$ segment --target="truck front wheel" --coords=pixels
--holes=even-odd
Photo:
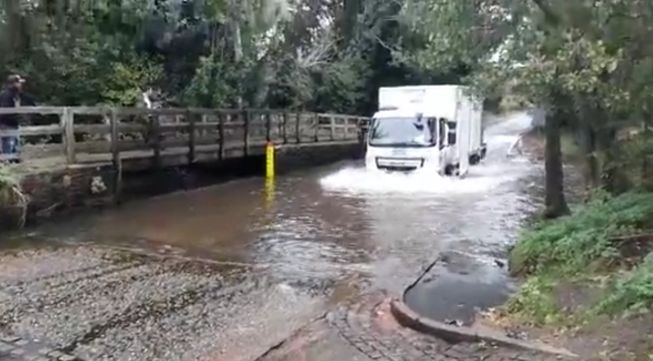
[[[470,165],[476,165],[480,163],[481,159],[482,159],[480,155],[476,154],[474,154],[469,157],[469,161]]]
[[[456,176],[460,174],[459,166],[458,164],[454,165],[450,164],[445,167],[445,175],[450,176]]]

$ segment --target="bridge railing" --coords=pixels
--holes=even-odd
[[[0,116],[13,115],[20,121],[21,157],[24,161],[50,159],[70,165],[129,159],[151,158],[156,164],[165,155],[187,155],[189,163],[201,160],[206,154],[215,159],[223,159],[249,155],[258,152],[269,142],[277,144],[299,144],[329,142],[353,142],[359,139],[362,127],[368,118],[350,115],[295,112],[261,109],[248,109],[244,110],[181,108],[158,109],[92,107],[23,107],[19,108],[0,108]],[[0,129],[0,135],[11,135],[12,130]],[[8,159],[6,155],[0,154],[0,161]]]

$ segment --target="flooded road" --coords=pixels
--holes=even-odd
[[[48,225],[16,237],[27,246],[0,253],[0,331],[35,339],[85,359],[128,360],[252,360],[340,302],[380,288],[398,295],[421,274],[420,282],[406,295],[408,304],[435,317],[451,316],[467,320],[476,308],[500,303],[512,288],[503,266],[506,247],[515,240],[519,226],[535,207],[532,195],[541,176],[541,168],[513,152],[519,134],[531,125],[526,115],[516,115],[487,130],[488,159],[462,180],[442,178],[432,174],[386,174],[366,171],[361,164],[348,163],[290,174],[270,183],[260,179],[246,179],[212,187],[130,203],[122,207]]]

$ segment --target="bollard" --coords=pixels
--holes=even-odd
[[[266,178],[273,178],[275,175],[275,148],[273,143],[268,143],[266,147]]]
[[[270,211],[273,207],[275,200],[275,179],[272,177],[270,177],[265,179],[264,192],[264,200],[265,210]]]

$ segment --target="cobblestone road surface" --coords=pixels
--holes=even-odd
[[[453,344],[400,327],[390,315],[389,299],[384,293],[377,293],[339,307],[336,311],[330,312],[325,318],[314,323],[279,347],[260,359],[262,361],[297,361],[301,360],[324,361],[346,360],[399,361],[519,361],[544,361],[563,360],[557,356],[481,343],[464,343]]]
[[[44,348],[70,355],[86,360],[193,360],[209,354],[219,356],[237,351],[238,357],[231,355],[229,359],[251,360],[321,313],[325,307],[319,296],[327,290],[319,278],[308,283],[303,279],[287,279],[283,282],[269,278],[264,272],[231,265],[227,266],[167,256],[161,257],[135,254],[126,251],[88,246],[53,248],[4,254],[0,261],[0,332],[10,340],[19,336],[26,345],[6,343],[0,345],[0,359],[10,356],[47,356],[48,352],[37,352]]]

